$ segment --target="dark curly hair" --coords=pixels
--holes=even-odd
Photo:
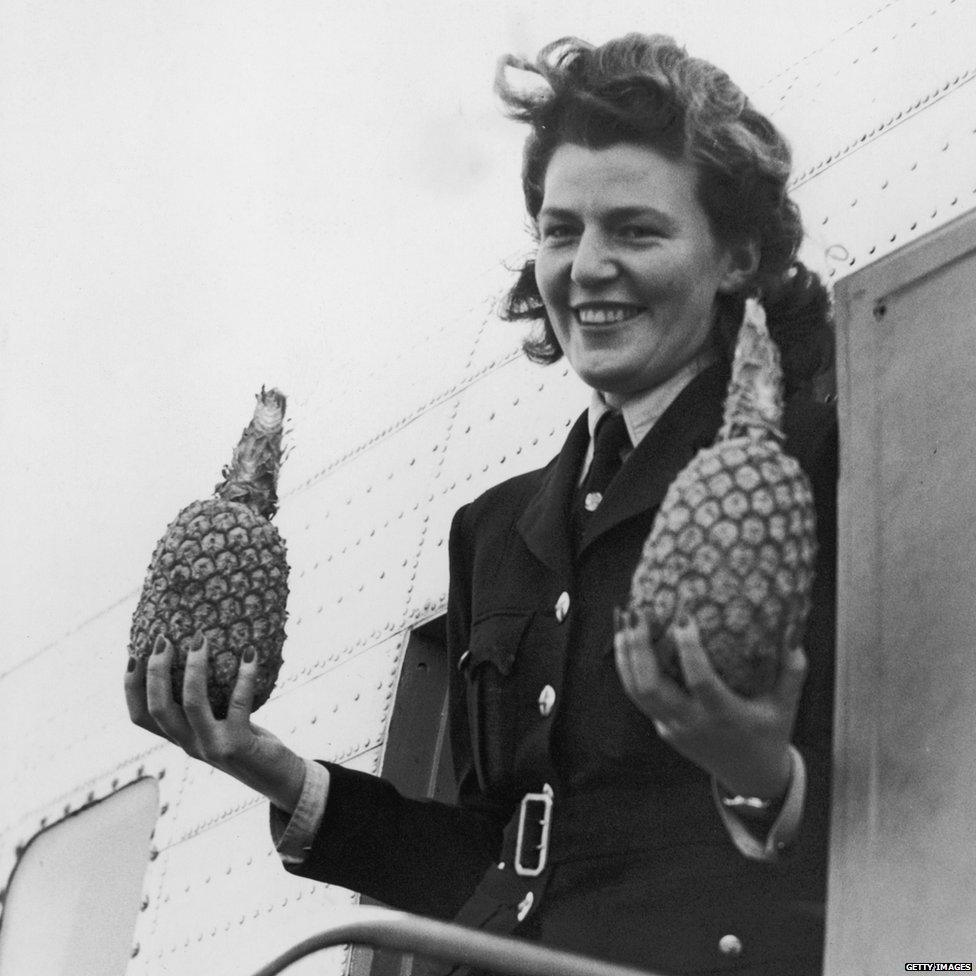
[[[795,259],[804,233],[798,209],[786,192],[792,157],[785,139],[726,74],[708,62],[690,56],[668,36],[632,34],[597,47],[570,36],[543,47],[534,64],[510,55],[500,59],[495,86],[511,117],[532,126],[524,148],[522,180],[527,211],[534,224],[542,204],[546,169],[555,150],[566,142],[597,150],[625,142],[648,146],[672,159],[690,159],[698,169],[697,195],[717,240],[727,245],[752,239],[759,247],[757,271],[738,293],[718,295],[713,337],[718,354],[730,361],[747,295],[761,293],[770,330],[781,351],[788,392],[807,385],[832,362],[833,336],[829,295],[819,277]],[[525,353],[536,362],[555,363],[562,355],[535,280],[535,261],[529,258],[503,300],[500,314],[508,321],[538,321],[543,329],[524,342]],[[511,68],[534,73],[546,84],[528,90],[515,88],[507,78]]]

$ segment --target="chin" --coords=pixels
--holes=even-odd
[[[619,378],[615,376],[613,372],[597,369],[576,369],[575,372],[584,384],[603,393],[611,393],[617,395],[623,395]]]
[[[622,370],[618,364],[606,363],[586,363],[574,364],[570,363],[572,367],[584,384],[603,393],[621,397],[629,396],[641,388],[640,377],[635,377],[630,371]]]

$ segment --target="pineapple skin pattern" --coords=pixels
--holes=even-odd
[[[781,652],[802,638],[815,571],[816,521],[811,484],[795,459],[782,451],[776,439],[744,436],[719,441],[698,453],[672,483],[657,515],[634,575],[630,607],[648,615],[655,653],[664,672],[682,682],[676,647],[667,630],[678,617],[686,614],[697,623],[703,648],[720,677],[738,694],[749,698],[771,691],[779,675]]]
[[[285,632],[288,570],[285,544],[271,522],[242,502],[214,498],[194,502],[183,509],[169,526],[155,548],[131,627],[129,653],[144,659],[151,654],[156,637],[161,634],[170,640],[176,652],[172,673],[173,698],[181,703],[185,664],[197,631],[203,631],[208,647],[208,692],[215,717],[225,718],[241,655],[253,646],[258,662],[253,710],[267,702],[280,669]]]

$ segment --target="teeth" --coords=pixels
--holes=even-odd
[[[619,306],[599,308],[589,307],[575,309],[577,316],[581,324],[609,324],[623,321],[632,317],[639,313],[639,310],[631,306],[624,307]]]

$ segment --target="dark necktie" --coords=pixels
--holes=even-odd
[[[588,471],[574,498],[573,513],[574,536],[578,543],[585,529],[589,514],[598,508],[609,485],[623,464],[622,452],[631,446],[624,418],[620,413],[611,411],[604,414],[599,420],[595,429],[593,457]]]

